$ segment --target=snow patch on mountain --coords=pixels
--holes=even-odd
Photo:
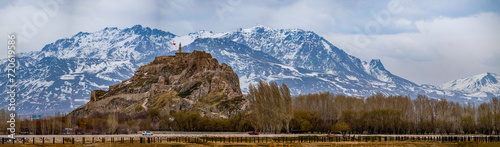
[[[466,95],[473,97],[486,97],[490,95],[496,96],[500,96],[500,75],[492,73],[484,73],[470,77],[463,78],[451,81],[439,86],[443,89],[459,91],[466,93]]]

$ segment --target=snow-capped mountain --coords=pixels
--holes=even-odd
[[[176,36],[173,34],[156,29],[144,28],[141,26],[136,26],[126,29],[108,28],[92,33],[87,33],[81,32],[69,38],[61,39],[45,46],[41,51],[26,53],[22,53],[17,56],[18,65],[17,80],[17,112],[22,114],[31,113],[39,113],[68,112],[88,102],[90,91],[98,89],[106,89],[110,86],[118,83],[125,79],[130,78],[140,65],[145,65],[154,59],[154,57],[169,52],[170,41]],[[7,74],[6,61],[4,58],[0,63],[0,67],[2,70],[0,85],[1,91],[0,95],[4,98],[2,102],[7,103]]]
[[[454,80],[446,83],[440,86],[442,89],[458,91],[461,91],[468,96],[475,97],[499,97],[500,95],[500,75],[492,73],[484,73],[482,74],[476,75],[471,77]]]
[[[91,91],[98,89],[106,90],[108,86],[116,84],[131,77],[140,65],[144,65],[154,60],[154,56],[173,55],[177,50],[177,46],[172,46],[173,42],[182,43],[184,51],[201,50],[206,51],[221,62],[229,64],[238,75],[242,91],[246,92],[250,83],[256,83],[260,80],[271,81],[287,84],[293,94],[303,94],[324,91],[355,96],[368,96],[379,92],[388,95],[407,95],[415,97],[421,93],[433,98],[446,98],[453,101],[462,102],[480,103],[486,97],[467,94],[464,90],[457,90],[448,88],[426,85],[421,86],[405,79],[392,74],[386,70],[380,60],[363,61],[346,53],[314,32],[297,29],[274,29],[260,25],[250,28],[221,33],[215,33],[208,31],[199,31],[183,36],[178,36],[164,31],[136,25],[131,28],[122,29],[114,28],[107,28],[93,33],[81,32],[69,38],[61,39],[45,46],[41,51],[18,54],[18,114],[39,113],[67,112],[87,102]],[[2,59],[0,63],[0,68],[4,69],[0,75],[0,88],[7,89],[6,59]],[[0,94],[4,98],[2,107],[7,105],[7,91],[3,90]],[[499,94],[498,90],[490,93]],[[486,84],[483,89],[490,87]]]

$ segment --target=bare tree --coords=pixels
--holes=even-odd
[[[280,87],[274,82],[268,83],[264,81],[260,81],[257,85],[257,88],[250,83],[249,90],[249,94],[245,97],[250,101],[250,105],[251,115],[254,121],[253,123],[254,127],[262,132],[278,132],[282,129],[284,123],[287,130],[288,131],[290,121],[293,117],[293,112],[291,96],[288,87],[284,84]]]
[[[292,100],[291,96],[290,91],[286,84],[283,83],[280,88],[281,98],[282,96],[282,101],[284,102],[283,109],[284,110],[283,113],[284,116],[283,119],[285,122],[285,126],[288,134],[289,132],[290,134],[290,122],[293,117],[293,111]]]
[[[118,129],[118,120],[116,115],[114,114],[109,114],[109,115],[106,122],[107,122],[107,125],[109,133],[113,134],[114,132],[115,134],[117,127]]]

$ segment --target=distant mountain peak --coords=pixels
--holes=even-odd
[[[498,75],[497,74],[489,72],[485,72],[487,73],[478,74],[481,75],[485,77],[490,77]]]
[[[142,28],[142,25],[138,24],[136,25],[135,25],[132,27],[130,28]]]
[[[272,29],[270,27],[260,24],[258,24],[253,27],[251,28],[263,28]]]
[[[91,34],[87,32],[80,32],[73,36],[74,37],[79,37]]]
[[[370,62],[370,67],[382,70],[386,70],[380,59],[372,59]]]
[[[470,79],[476,81],[480,81],[482,83],[498,83],[497,77],[499,77],[498,75],[494,73],[487,72],[485,73],[479,74],[471,77]],[[468,78],[464,78],[462,79],[466,79]]]
[[[103,30],[117,30],[119,28],[115,27],[107,27]],[[143,26],[138,25],[141,27]]]
[[[168,36],[173,37],[177,35],[172,34],[172,33],[161,30],[154,28],[156,29],[152,29],[149,27],[144,27],[141,25],[134,25],[134,26],[130,28],[126,28],[121,31],[128,33],[131,32],[138,35],[145,36]],[[106,31],[106,30],[107,29],[103,30]]]
[[[197,31],[193,33],[189,33],[188,36],[190,36],[200,38],[213,38],[220,37],[228,33],[215,33],[212,31],[202,30],[198,30],[200,31]]]
[[[490,73],[488,72],[484,74],[483,78],[481,78],[481,82],[484,83],[488,82],[493,83],[498,83],[498,81],[499,79],[496,78],[499,77],[499,76],[493,73]]]
[[[480,93],[484,95],[488,94],[489,92],[492,96],[493,95],[500,93],[500,84],[498,81],[500,80],[500,76],[499,75],[494,73],[487,72],[485,73],[480,74],[470,77],[468,77],[455,80],[448,82],[440,86],[441,88],[451,90],[455,90],[464,91],[470,94],[480,95],[478,94]]]
[[[299,28],[284,28],[278,29],[267,26],[261,24],[257,24],[257,25],[252,27],[243,29],[241,28],[237,31],[241,32],[245,32],[248,33],[252,32],[263,33],[271,31],[288,32],[301,32],[306,33],[304,32],[311,33],[315,33],[311,31],[307,31]]]
[[[263,32],[274,30],[274,29],[267,26],[261,25],[262,24],[257,24],[256,26],[249,28],[239,30],[239,31],[249,33],[254,32],[261,33],[265,33]]]

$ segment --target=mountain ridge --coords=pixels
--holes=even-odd
[[[467,77],[454,80],[445,83],[441,85],[440,84],[440,88],[449,90],[453,90],[462,91],[468,95],[475,96],[484,96],[488,97],[493,96],[499,96],[500,90],[500,75],[493,73],[487,72],[481,74],[475,75],[471,77]]]
[[[250,83],[255,83],[260,80],[271,81],[287,84],[294,95],[325,91],[353,96],[368,96],[378,93],[389,95],[407,95],[415,98],[418,94],[424,94],[436,99],[443,98],[458,102],[471,103],[481,103],[485,97],[467,94],[467,92],[433,86],[419,85],[393,74],[385,68],[380,60],[363,61],[345,52],[312,31],[306,31],[299,29],[274,29],[269,27],[261,26],[220,33],[214,33],[210,31],[199,31],[182,36],[178,36],[169,32],[137,25],[130,28],[121,29],[113,27],[97,31],[92,33],[84,32],[77,33],[70,38],[64,38],[46,45],[41,51],[19,54],[19,89],[21,111],[27,112],[42,111],[50,112],[58,110],[66,112],[86,103],[92,90],[102,89],[106,90],[110,85],[114,85],[133,76],[133,72],[137,70],[141,65],[146,65],[158,56],[174,54],[177,50],[173,43],[182,43],[184,49],[187,53],[196,50],[210,52],[219,62],[229,64],[239,76],[241,90],[245,93]],[[4,82],[0,81],[0,88],[5,88]],[[0,66],[5,69],[5,61]],[[4,96],[7,92],[3,91],[0,96]],[[486,97],[500,94],[492,93]],[[62,107],[68,104],[68,108]]]

